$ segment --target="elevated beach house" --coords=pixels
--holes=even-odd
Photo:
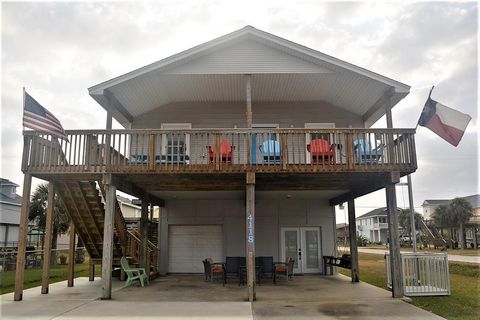
[[[208,258],[223,262],[226,256],[246,256],[248,297],[253,300],[255,287],[255,256],[272,256],[275,262],[294,258],[296,273],[323,273],[322,256],[336,255],[335,204],[348,203],[350,235],[356,233],[354,198],[385,188],[390,229],[394,296],[402,296],[397,232],[395,186],[401,177],[415,171],[417,167],[413,129],[393,128],[391,109],[409,93],[410,86],[260,30],[248,26],[234,32],[89,88],[89,93],[107,113],[106,129],[99,130],[67,130],[68,142],[41,132],[25,131],[22,169],[25,174],[22,220],[26,217],[31,176],[47,180],[66,204],[77,234],[83,241],[94,264],[102,264],[102,295],[105,300],[111,298],[111,271],[122,255],[158,274],[203,272],[202,260]],[[118,190],[142,199],[142,225],[146,225],[150,206],[161,207],[157,243],[147,240],[147,227],[141,227],[139,232],[127,229],[115,195]],[[355,236],[351,236],[352,258],[352,281],[358,281],[358,262]],[[371,129],[372,124],[386,114],[387,128]],[[112,130],[112,117],[125,127],[121,130]],[[18,280],[23,279],[21,253],[18,260]],[[15,298],[21,300],[22,286],[19,280]],[[43,288],[48,292],[48,281]]]

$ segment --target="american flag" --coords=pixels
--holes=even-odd
[[[41,105],[27,93],[25,91],[24,103],[23,126],[31,129],[49,133],[62,139],[68,140],[67,136],[61,124],[57,118]]]

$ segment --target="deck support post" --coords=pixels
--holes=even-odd
[[[255,267],[255,172],[247,172],[246,179],[246,259],[247,277],[248,295],[248,299],[251,303],[256,299],[255,286],[255,274],[256,276]]]
[[[477,249],[478,247],[477,240],[478,242],[477,231],[477,227],[478,229],[477,225],[473,225],[472,227],[473,235],[473,241],[474,249]]]
[[[72,221],[70,228],[69,246],[68,261],[67,287],[73,287],[74,285],[74,277],[75,255],[75,238],[76,233],[74,225]]]
[[[158,256],[159,271],[159,275],[163,276],[167,274],[168,268],[168,261],[167,257],[168,247],[168,222],[167,218],[168,212],[164,206],[160,212],[159,219],[159,224],[158,228],[159,232],[158,236],[159,238],[159,242],[157,245],[159,249]]]
[[[350,243],[351,265],[351,276],[352,282],[359,282],[359,272],[358,251],[357,240],[356,227],[355,208],[355,204],[353,198],[348,201],[348,213],[349,235]]]
[[[148,252],[147,248],[148,228],[148,204],[146,199],[142,199],[141,208],[140,231],[140,240],[141,242],[139,255],[140,253],[140,267],[143,268],[149,273],[149,267],[147,264],[147,258]]]
[[[114,226],[115,212],[116,192],[116,188],[112,183],[112,178],[110,174],[105,174],[103,178],[103,183],[105,187],[105,208],[104,231],[103,241],[102,260],[102,291],[101,300],[107,300],[111,299],[112,285],[111,287],[112,277],[113,253],[113,244]]]
[[[15,285],[14,298],[15,301],[21,301],[23,297],[24,272],[25,266],[26,242],[27,227],[28,221],[28,216],[30,200],[31,183],[32,177],[30,174],[24,174],[24,178],[22,200],[22,205],[21,209],[19,226],[18,245],[18,249],[16,265]]]
[[[89,281],[94,281],[95,275],[95,263],[91,260],[90,259],[89,266]]]
[[[399,175],[397,182],[395,177],[391,181],[387,182],[386,188],[387,214],[389,237],[390,268],[392,283],[392,298],[400,298],[404,296],[403,287],[402,266],[398,230],[398,218],[396,196],[395,183],[399,182]]]
[[[41,294],[48,294],[49,290],[49,275],[51,260],[52,239],[53,223],[54,206],[55,190],[53,182],[49,182],[48,187],[48,194],[46,215],[44,247],[43,264],[42,279]]]

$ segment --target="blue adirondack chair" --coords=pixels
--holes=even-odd
[[[260,152],[263,154],[263,162],[269,164],[276,164],[280,163],[280,159],[281,151],[280,144],[278,141],[274,140],[265,140],[259,147]]]
[[[368,163],[373,164],[379,163],[384,153],[384,145],[380,144],[377,148],[371,149],[369,142],[361,138],[354,140],[354,150],[355,154],[356,162],[362,164]]]

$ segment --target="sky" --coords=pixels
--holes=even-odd
[[[22,185],[23,175],[20,170],[22,143],[22,87],[58,118],[66,129],[101,129],[105,127],[106,113],[88,94],[87,88],[99,83],[249,25],[410,85],[410,94],[393,108],[393,127],[404,128],[415,127],[431,86],[435,85],[432,98],[443,104],[473,116],[459,147],[453,147],[426,128],[418,127],[416,137],[418,169],[412,176],[415,209],[420,212],[424,199],[446,199],[478,193],[478,139],[479,135],[478,112],[478,10],[477,2],[372,2],[266,1],[179,1],[147,2],[47,2],[21,3],[2,2],[1,7],[2,60],[1,67],[1,134],[0,163],[1,176]],[[355,200],[357,216],[379,207],[385,206],[385,191],[381,190]],[[397,190],[397,202],[400,207],[408,206],[407,188],[399,186]],[[387,127],[383,117],[373,127]],[[342,222],[344,213],[338,210],[337,222]],[[113,128],[121,128],[116,122]],[[34,186],[42,181],[34,180]]]

